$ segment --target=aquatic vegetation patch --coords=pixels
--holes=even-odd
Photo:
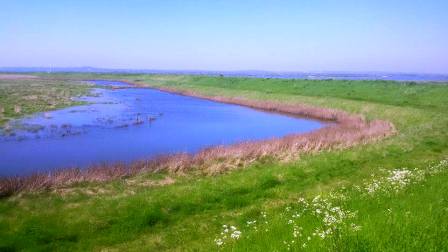
[[[22,117],[37,112],[47,111],[70,106],[81,104],[82,102],[74,100],[71,98],[88,94],[92,84],[77,81],[61,80],[55,80],[40,78],[35,76],[2,74],[0,77],[0,127],[3,127],[6,123],[12,119]]]

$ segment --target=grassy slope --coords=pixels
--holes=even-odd
[[[89,85],[76,82],[57,80],[22,79],[21,79],[0,79],[0,125],[5,124],[8,120],[37,112],[52,110],[64,107],[75,105],[81,103],[70,100],[72,97],[86,94],[89,89]],[[15,110],[16,105],[20,108],[20,112]]]
[[[403,167],[424,167],[428,162],[442,159],[448,155],[448,118],[445,112],[448,106],[448,85],[429,85],[403,84],[387,82],[276,80],[175,76],[121,75],[70,75],[74,78],[102,78],[127,79],[154,86],[167,85],[181,89],[195,90],[208,95],[239,96],[255,99],[301,102],[363,114],[370,118],[379,118],[393,121],[399,132],[396,136],[382,141],[341,151],[324,152],[313,156],[306,156],[293,163],[281,164],[268,160],[263,160],[249,168],[213,177],[206,177],[196,174],[181,176],[166,175],[176,179],[176,183],[160,187],[146,187],[144,181],[162,179],[165,175],[145,175],[125,181],[117,181],[101,185],[81,185],[75,188],[69,188],[61,194],[48,193],[3,199],[0,203],[0,247],[14,249],[45,250],[53,249],[92,250],[111,248],[134,250],[160,250],[164,249],[201,250],[217,249],[213,241],[224,223],[242,226],[249,218],[259,218],[262,211],[266,211],[271,216],[279,215],[287,204],[302,196],[309,198],[319,193],[325,193],[343,185],[347,186],[358,183],[380,169],[391,169]],[[441,174],[409,189],[405,193],[374,201],[354,196],[350,207],[358,211],[358,222],[364,227],[356,237],[347,236],[339,244],[340,248],[372,250],[386,249],[431,250],[447,249],[443,239],[447,236],[448,219],[446,194],[448,175]],[[268,242],[271,249],[283,250],[282,236],[286,231],[280,227],[269,238],[250,240],[250,246],[263,247]],[[387,208],[398,209],[393,220],[386,219],[384,213]],[[248,243],[243,240],[232,248],[244,250],[248,248]],[[324,243],[308,247],[317,250],[330,244]],[[404,224],[405,214],[409,211],[414,217]],[[414,238],[417,233],[422,239]]]

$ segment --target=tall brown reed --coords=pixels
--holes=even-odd
[[[84,169],[65,169],[47,173],[36,174],[29,176],[9,177],[0,179],[0,196],[6,196],[21,192],[31,192],[50,189],[82,182],[100,182],[129,177],[144,172],[155,172],[166,171],[174,173],[183,173],[193,169],[200,170],[207,174],[214,174],[229,170],[247,166],[263,157],[271,157],[282,162],[296,159],[307,153],[314,153],[322,150],[341,149],[383,138],[394,133],[396,128],[389,122],[380,120],[367,121],[363,116],[349,114],[343,111],[332,109],[314,107],[302,104],[289,104],[277,102],[248,100],[248,99],[215,96],[211,97],[205,96],[189,91],[180,92],[172,89],[162,88],[160,90],[227,103],[247,106],[252,108],[298,116],[318,119],[330,122],[328,126],[312,132],[303,134],[294,134],[283,137],[257,141],[249,141],[226,146],[217,146],[205,149],[195,154],[189,154],[181,153],[161,156],[148,160],[137,161],[130,164],[119,163],[111,164],[100,164]]]

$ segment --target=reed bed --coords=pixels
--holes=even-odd
[[[216,96],[211,97],[202,95],[189,91],[182,92],[167,88],[159,88],[164,91],[227,103],[241,105],[257,109],[301,117],[313,118],[329,122],[329,125],[313,132],[302,134],[294,134],[283,137],[265,140],[244,142],[226,146],[218,146],[205,149],[195,154],[188,154],[182,153],[160,156],[152,159],[137,161],[130,164],[121,163],[96,165],[85,169],[71,168],[45,173],[41,173],[28,176],[21,176],[0,178],[0,196],[4,197],[21,192],[34,192],[66,186],[82,182],[100,182],[129,177],[144,172],[158,172],[165,171],[173,173],[183,173],[193,170],[199,170],[206,174],[211,175],[234,169],[245,167],[264,157],[271,157],[282,162],[298,159],[302,154],[313,153],[323,150],[341,149],[377,140],[395,133],[395,128],[392,123],[381,120],[368,120],[360,115],[352,115],[340,110],[314,107],[302,104],[289,104],[276,102],[262,101]]]

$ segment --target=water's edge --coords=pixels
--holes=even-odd
[[[325,121],[333,121],[334,124],[303,134],[294,134],[274,139],[251,141],[234,144],[203,149],[195,154],[180,153],[155,157],[151,159],[133,162],[130,166],[121,163],[93,166],[83,170],[77,169],[65,169],[57,171],[42,173],[36,173],[31,176],[21,176],[0,178],[0,196],[6,196],[21,192],[53,189],[83,182],[102,182],[131,177],[143,172],[155,172],[184,173],[194,169],[207,174],[220,173],[227,170],[244,168],[264,157],[269,157],[280,162],[295,160],[302,154],[318,152],[322,150],[343,149],[359,144],[364,144],[391,136],[396,133],[394,125],[388,121],[376,120],[366,120],[360,115],[353,115],[340,110],[311,107],[304,105],[296,106],[273,102],[264,103],[256,101],[217,97],[208,97],[216,101],[234,103],[252,108],[265,109],[278,112],[295,114],[299,116],[306,115],[312,118],[319,118]],[[183,95],[202,97],[202,95],[183,91]],[[175,90],[169,90],[173,92],[180,92]]]
[[[131,164],[140,160],[148,160],[163,155],[176,155],[176,153],[190,153],[192,154],[201,152],[205,149],[209,149],[218,146],[230,146],[244,142],[246,143],[279,138],[293,134],[297,134],[309,132],[329,125],[329,122],[324,120],[316,120],[316,117],[304,116],[298,116],[297,114],[273,109],[260,108],[255,106],[249,106],[246,104],[240,104],[236,102],[222,101],[215,100],[208,97],[200,97],[186,94],[178,93],[168,90],[163,90],[151,87],[137,85],[131,82],[119,80],[104,80],[104,82],[111,83],[118,86],[122,84],[130,85],[128,86],[124,86],[118,90],[109,86],[105,89],[101,97],[109,91],[116,95],[118,95],[114,92],[129,93],[126,95],[134,100],[134,96],[142,92],[138,90],[147,90],[153,93],[156,92],[161,92],[161,94],[172,95],[176,97],[185,97],[180,99],[176,98],[176,102],[182,104],[183,101],[187,102],[186,106],[191,102],[195,103],[194,99],[198,100],[199,104],[205,104],[206,107],[211,106],[212,111],[203,111],[202,106],[197,108],[193,107],[194,110],[198,109],[200,110],[194,114],[200,114],[204,113],[206,117],[215,115],[209,113],[214,111],[214,107],[217,107],[218,111],[217,112],[222,114],[221,110],[225,113],[224,116],[230,116],[235,115],[240,116],[235,118],[237,122],[239,121],[240,126],[236,125],[237,129],[242,126],[241,123],[250,125],[242,127],[247,129],[242,131],[243,133],[234,132],[230,131],[226,137],[231,140],[213,140],[208,144],[204,145],[191,138],[187,138],[185,147],[173,151],[165,148],[165,151],[157,150],[159,151],[151,151],[152,145],[158,145],[153,143],[149,147],[147,142],[142,144],[140,148],[130,148],[129,150],[123,149],[119,152],[135,152],[135,158],[130,158],[131,154],[121,155],[122,159],[119,159],[120,155],[116,155],[112,152],[101,153],[103,154],[102,159],[100,155],[97,162],[90,161],[90,163],[85,165],[79,165],[79,160],[88,159],[90,154],[90,160],[93,160],[98,157],[80,150],[80,153],[89,154],[85,156],[78,153],[68,153],[70,148],[63,145],[56,149],[48,147],[54,145],[54,141],[65,141],[66,145],[83,145],[82,141],[71,140],[70,135],[76,136],[74,135],[84,134],[90,131],[95,131],[95,127],[99,125],[93,125],[85,128],[85,126],[75,127],[72,124],[77,122],[70,119],[71,124],[67,126],[65,121],[56,119],[59,117],[63,118],[67,115],[76,118],[80,117],[84,119],[85,115],[73,115],[78,111],[91,109],[95,110],[95,106],[102,106],[97,102],[101,102],[101,98],[92,98],[96,102],[83,105],[70,107],[55,111],[51,111],[55,118],[50,115],[51,121],[59,122],[59,127],[53,127],[53,124],[49,125],[49,121],[46,117],[47,112],[42,112],[34,114],[18,120],[16,121],[26,121],[29,128],[23,131],[27,131],[30,127],[33,132],[29,134],[31,138],[35,136],[36,132],[43,132],[39,127],[46,124],[45,129],[51,129],[43,133],[42,137],[39,135],[36,141],[39,142],[35,144],[19,143],[34,140],[26,139],[27,135],[18,137],[13,138],[11,141],[18,141],[18,145],[22,144],[26,148],[21,148],[15,147],[16,151],[22,153],[15,153],[13,148],[7,148],[7,146],[14,146],[13,142],[9,145],[5,144],[0,141],[0,149],[11,149],[5,152],[6,156],[10,156],[9,162],[7,157],[0,158],[0,166],[8,166],[10,171],[9,174],[15,171],[21,170],[26,167],[21,168],[17,160],[20,162],[28,162],[28,160],[37,160],[34,164],[29,165],[30,168],[26,168],[31,172],[26,172],[26,170],[20,174],[16,173],[15,175],[27,175],[24,173],[33,174],[33,169],[36,169],[37,173],[41,171],[46,172],[50,172],[73,167],[81,167],[88,169],[89,167],[98,166],[98,164],[109,165],[116,163],[124,162],[128,164]],[[117,119],[109,125],[107,116],[101,115],[105,118],[101,121],[100,127],[107,129],[126,128],[125,130],[139,132],[142,126],[136,128],[132,127],[128,129],[128,126],[132,126],[131,124],[147,123],[145,118],[148,117],[149,123],[154,125],[152,127],[157,127],[158,124],[163,124],[165,117],[160,122],[157,118],[158,115],[140,115],[141,110],[139,109],[137,118],[139,117],[144,118],[137,123],[133,121],[127,120],[122,128],[123,123],[119,124],[112,124],[118,121]],[[138,135],[125,135],[122,137],[117,139],[117,134],[120,135],[120,130],[117,131],[100,134],[103,138],[112,138],[108,142],[108,146],[105,146],[102,142],[102,140],[94,141],[94,144],[88,144],[90,148],[100,148],[107,149],[111,145],[117,144],[120,145],[122,141],[127,141],[126,143],[130,142],[126,139],[129,137],[136,137],[137,142],[146,135],[138,132]],[[52,162],[58,159],[63,159],[64,154],[67,159],[67,162],[60,161],[57,168],[45,169],[45,165],[43,163],[40,167],[36,164],[50,154],[54,156],[50,158]],[[267,117],[258,123],[267,123],[268,126],[262,126],[255,127],[252,121],[245,122],[241,116],[248,116],[257,122],[258,118],[256,117],[252,118],[252,114],[256,115],[261,112]],[[114,110],[116,114],[128,113],[120,107],[116,108],[121,104],[111,104],[104,106],[113,107],[107,110]],[[204,128],[205,131],[196,133],[199,138],[207,138],[212,137],[206,133],[211,128]],[[252,129],[246,127],[254,127],[256,131],[259,127],[263,128],[267,132],[260,135],[254,134]],[[93,93],[97,91],[99,83],[103,80],[80,80],[82,81],[93,82],[97,84],[92,90]],[[216,125],[219,127],[223,127],[228,129],[230,123],[222,121],[226,126]],[[135,96],[135,99],[146,98],[152,99],[152,96],[146,97],[142,96],[142,97]],[[160,140],[161,141],[165,141],[164,137],[151,136]],[[176,126],[177,121],[171,121],[171,128]],[[21,160],[21,155],[29,157],[25,160]],[[83,97],[82,99],[89,102],[89,97]],[[6,172],[3,171],[0,176],[7,176]],[[269,131],[274,132],[278,131],[278,134],[268,133]],[[15,168],[11,165],[7,165],[8,162],[14,164]],[[226,121],[234,119],[230,117],[224,120]],[[91,137],[95,138],[97,134],[93,133]],[[133,118],[135,113],[127,117]],[[285,121],[285,125],[279,122],[283,120]],[[202,126],[196,124],[195,128],[200,127]],[[170,128],[170,125],[166,125],[162,126]],[[147,153],[154,153],[147,157]],[[136,90],[134,95],[133,94],[131,90]],[[147,146],[149,148],[146,152],[144,151]],[[110,102],[106,96],[105,101]],[[63,130],[62,135],[58,130]],[[82,119],[80,123],[86,123]],[[182,119],[179,127],[182,127]],[[34,154],[28,154],[31,152],[37,152]],[[47,141],[48,136],[51,139]],[[272,124],[271,129],[268,127]],[[168,134],[165,138],[170,137]],[[36,144],[40,143],[41,147]],[[120,98],[122,94],[118,94]],[[65,148],[68,150],[60,150]],[[58,156],[62,153],[62,157]],[[110,156],[114,156],[111,160]],[[288,123],[289,120],[293,123]],[[51,167],[51,164],[46,166]],[[67,140],[58,139],[63,138]],[[31,167],[38,167],[37,169]],[[276,123],[277,120],[280,124]],[[232,110],[236,110],[233,113]],[[314,120],[316,123],[312,123]],[[310,126],[304,126],[308,124]],[[177,129],[171,129],[175,131]],[[99,141],[101,142],[98,146]],[[77,163],[74,161],[78,160]],[[229,112],[224,112],[229,110]],[[195,120],[194,118],[190,120]],[[46,134],[51,136],[44,135]]]

